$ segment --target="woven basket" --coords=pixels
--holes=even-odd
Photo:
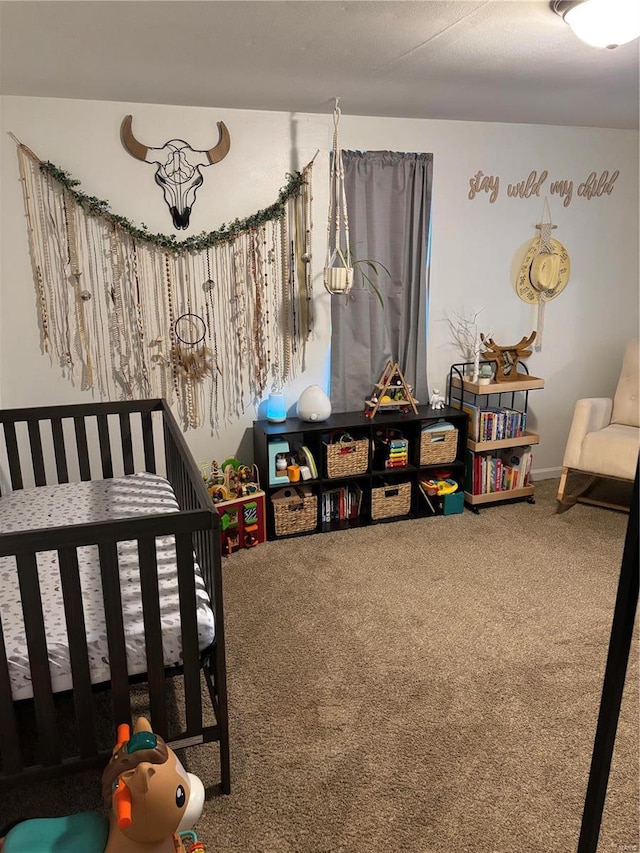
[[[411,483],[407,482],[393,485],[388,485],[371,489],[371,516],[373,520],[396,516],[405,515],[410,512],[411,500]]]
[[[274,526],[276,536],[282,536],[311,531],[317,528],[317,495],[296,495],[295,497],[273,500]]]
[[[368,469],[369,453],[369,438],[353,439],[344,436],[341,440],[329,444],[325,443],[327,478],[341,478],[366,473]]]
[[[420,454],[420,465],[440,464],[449,463],[455,460],[456,456],[458,439],[458,429],[454,429],[434,431],[422,431],[421,435]]]

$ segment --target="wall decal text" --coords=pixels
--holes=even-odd
[[[568,207],[574,198],[574,181],[567,178],[551,180],[547,185],[548,171],[532,170],[525,179],[506,185],[506,195],[510,198],[528,199],[533,196],[538,197],[543,189],[551,195],[556,195],[563,199],[563,206]],[[616,169],[610,174],[608,170],[604,170],[599,174],[593,170],[584,181],[578,183],[575,195],[588,200],[611,194],[620,171]],[[478,196],[488,197],[490,203],[494,203],[499,196],[501,179],[498,175],[485,174],[480,170],[469,179],[469,200],[473,200]]]

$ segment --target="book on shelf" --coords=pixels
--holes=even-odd
[[[350,485],[337,487],[324,492],[322,496],[322,506],[321,510],[322,522],[326,523],[337,520],[355,520],[359,518],[362,498],[362,489],[356,484],[348,484]]]
[[[479,441],[480,423],[480,407],[471,403],[464,401],[462,404],[462,410],[467,414],[469,422],[468,425],[468,437],[475,441]]]
[[[468,493],[475,494],[475,459],[477,454],[474,454],[471,450],[467,449],[465,452],[465,481]]]
[[[301,445],[298,449],[298,455],[300,464],[308,466],[312,478],[317,479],[318,477],[318,472],[315,460],[310,450],[307,446]]]
[[[462,408],[468,416],[469,422],[468,437],[476,442],[503,440],[521,437],[525,433],[526,423],[526,412],[506,407],[480,406],[463,401]]]
[[[471,495],[487,494],[497,492],[503,492],[523,488],[529,485],[533,454],[530,445],[505,449],[494,455],[490,452],[482,453],[474,453],[470,450],[466,450],[466,476],[467,490]]]
[[[503,464],[506,468],[511,469],[511,479],[512,483],[511,488],[523,488],[529,484],[532,459],[531,445],[529,445],[507,449],[501,452],[501,456]]]

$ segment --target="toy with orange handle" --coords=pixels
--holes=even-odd
[[[117,825],[121,829],[127,829],[131,824],[131,815],[132,807],[131,792],[121,777],[116,782],[113,798],[115,804]],[[117,726],[117,742],[114,753],[116,753],[129,741],[131,736],[129,724],[122,724]]]
[[[0,833],[0,853],[52,853],[63,850],[67,853],[86,853],[91,850],[106,853],[152,853],[203,853],[203,846],[191,828],[201,814],[205,798],[204,787],[199,779],[186,771],[173,751],[160,736],[153,734],[149,721],[140,716],[132,730],[126,724],[117,727],[117,744],[103,773],[102,789],[105,808],[110,811],[110,818],[96,812],[86,812],[63,817],[27,820],[9,828],[5,837]]]
[[[126,743],[130,740],[130,729],[129,725],[125,724],[120,724],[117,728],[117,744],[114,751],[116,752]]]
[[[126,829],[131,826],[132,818],[132,804],[131,791],[121,778],[119,778],[113,796],[115,805],[117,825],[119,829]]]

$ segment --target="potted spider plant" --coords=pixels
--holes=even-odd
[[[375,261],[371,259],[356,259],[350,249],[343,250],[338,247],[333,254],[330,266],[326,266],[324,270],[324,281],[325,287],[331,294],[348,296],[355,282],[360,278],[364,290],[368,286],[375,294],[382,307],[385,307],[382,293],[374,280],[383,272],[392,277],[389,269],[379,261]]]

